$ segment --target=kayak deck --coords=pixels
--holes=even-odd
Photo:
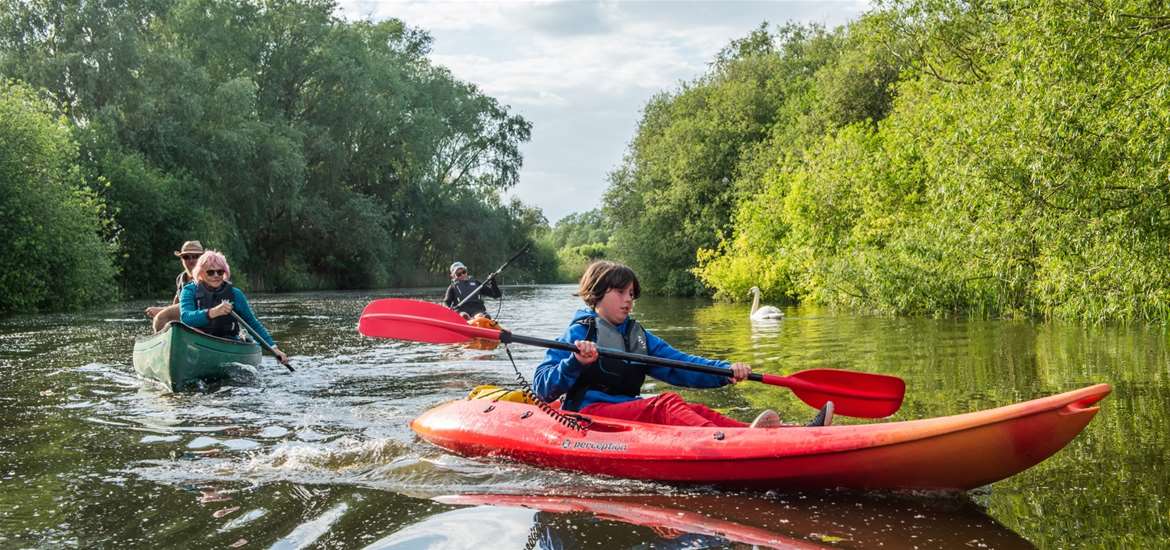
[[[1082,431],[1099,410],[1095,404],[1111,392],[1110,385],[1100,384],[1069,392],[979,412],[919,420],[873,424],[766,429],[669,426],[595,417],[586,431],[566,427],[531,404],[465,399],[440,405],[415,419],[411,427],[424,439],[451,452],[468,457],[501,457],[532,465],[643,480],[759,488],[822,488],[968,490],[1009,477],[1038,463],[1060,450]]]

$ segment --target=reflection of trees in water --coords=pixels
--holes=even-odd
[[[835,368],[893,375],[907,379],[906,402],[894,419],[903,420],[964,413],[1008,404],[1117,378],[1116,368],[1167,363],[1167,344],[1152,331],[1138,327],[1103,327],[1089,331],[1074,325],[969,319],[893,318],[856,315],[803,305],[789,311],[789,316],[776,325],[751,325],[745,304],[698,304],[690,311],[694,329],[674,331],[670,342],[688,342],[688,350],[707,356],[749,361],[757,371],[782,375],[814,368]],[[778,390],[757,384],[742,384],[734,389],[755,408],[777,408],[786,417],[803,417],[808,411]],[[1143,373],[1126,373],[1140,379]],[[686,317],[680,310],[675,317]]]

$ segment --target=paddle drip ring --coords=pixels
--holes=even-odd
[[[505,343],[504,348],[513,368],[522,393],[546,414],[565,426],[577,431],[586,432],[593,421],[587,417],[576,415],[568,415],[559,411],[543,400],[538,397],[532,389],[530,384],[521,373],[516,364],[507,343]]]

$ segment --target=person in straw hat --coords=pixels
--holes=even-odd
[[[180,318],[179,298],[183,287],[194,280],[193,271],[197,261],[205,253],[200,241],[186,241],[174,255],[180,258],[183,271],[178,274],[175,281],[176,289],[171,305],[162,307],[157,306],[147,307],[145,311],[146,317],[153,319],[153,329],[156,333],[162,330],[170,322],[178,322]]]

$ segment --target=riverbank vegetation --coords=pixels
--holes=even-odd
[[[26,308],[65,308],[97,300],[166,294],[179,266],[171,252],[190,238],[224,251],[250,289],[364,288],[441,282],[452,257],[486,271],[528,243],[548,225],[540,211],[500,195],[516,183],[522,161],[518,146],[529,139],[531,123],[428,60],[431,37],[396,20],[376,22],[342,20],[329,0],[275,2],[200,0],[64,3],[41,0],[0,0],[0,76],[6,79],[0,107],[0,188],[4,207],[0,312]],[[550,280],[555,272],[555,256],[528,255],[509,270],[509,280]]]
[[[579,280],[589,263],[610,256],[608,241],[613,230],[611,224],[599,208],[571,214],[561,219],[538,239],[538,244],[556,258],[556,282],[575,283]]]
[[[684,294],[712,291],[722,298],[745,300],[750,286],[760,286],[766,298],[816,302],[878,313],[1078,318],[1088,320],[1164,320],[1170,312],[1170,48],[1170,17],[1156,5],[1134,1],[1070,3],[1056,0],[961,2],[946,0],[908,0],[885,3],[849,26],[830,31],[815,27],[765,27],[729,45],[712,63],[706,75],[650,100],[624,163],[613,172],[603,211],[614,227],[609,252],[635,266],[649,291]]]

